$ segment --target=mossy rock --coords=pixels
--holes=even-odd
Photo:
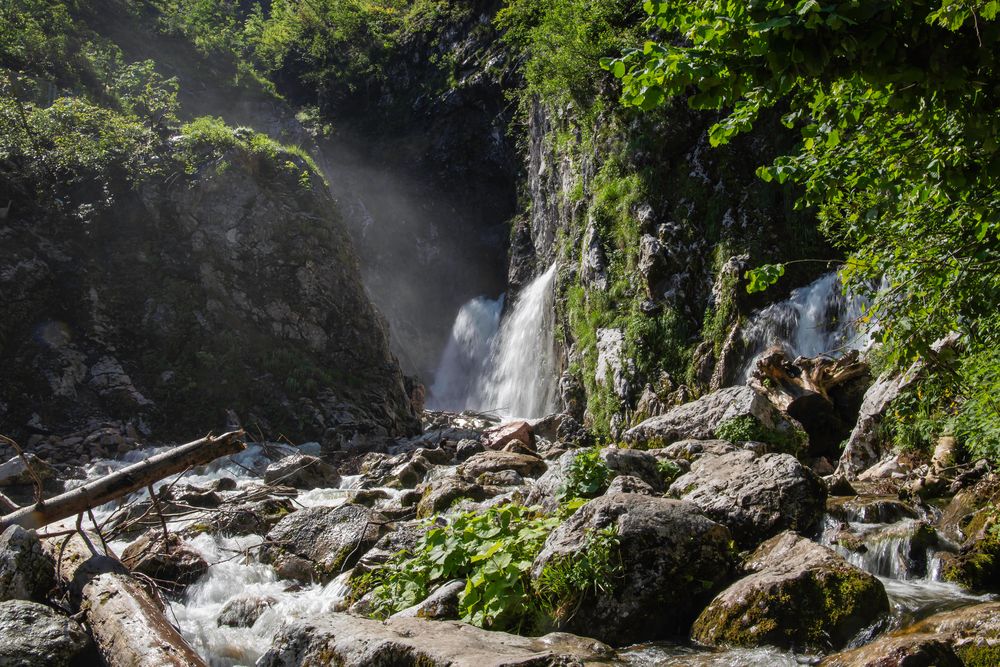
[[[692,639],[707,645],[751,647],[769,645],[792,649],[820,651],[843,647],[861,630],[889,611],[888,599],[882,584],[873,576],[851,565],[830,550],[787,531],[765,543],[748,559],[747,568],[754,573],[737,582],[718,595],[697,619],[692,629]]]

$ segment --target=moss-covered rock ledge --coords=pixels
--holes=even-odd
[[[71,214],[18,206],[0,230],[0,301],[17,305],[18,319],[5,321],[0,342],[0,424],[19,437],[64,433],[106,420],[129,421],[141,431],[169,438],[220,427],[235,417],[255,432],[301,440],[323,439],[335,447],[361,435],[405,434],[419,428],[396,361],[388,350],[386,329],[363,289],[353,248],[321,175],[302,151],[282,146],[263,135],[204,118],[148,149],[145,166],[133,182],[111,183],[111,192],[75,191],[64,194],[77,205]],[[101,196],[114,202],[102,207]]]

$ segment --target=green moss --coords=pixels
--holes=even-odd
[[[1000,664],[1000,645],[988,643],[985,641],[966,644],[955,648],[955,652],[966,667],[994,667]]]

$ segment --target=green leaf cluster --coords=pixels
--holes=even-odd
[[[352,581],[352,597],[357,598],[370,591],[374,617],[383,618],[423,600],[434,587],[453,579],[465,579],[466,585],[459,599],[461,620],[484,628],[528,632],[545,629],[556,616],[555,610],[563,608],[590,585],[607,587],[614,570],[617,543],[612,532],[593,539],[594,548],[583,549],[579,558],[560,563],[541,577],[541,586],[532,581],[530,570],[548,535],[561,521],[562,517],[543,514],[540,510],[506,503],[479,513],[470,512],[456,516],[445,526],[431,522],[414,550],[398,552],[390,561]]]
[[[599,447],[591,447],[578,451],[568,467],[566,480],[557,493],[560,500],[567,500],[577,498],[593,498],[602,493],[607,487],[612,476],[611,472],[601,458]]]

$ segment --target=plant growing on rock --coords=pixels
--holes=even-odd
[[[485,628],[526,633],[544,629],[574,607],[581,593],[590,587],[605,588],[617,572],[617,543],[613,532],[605,531],[595,536],[577,558],[568,559],[551,568],[538,582],[531,581],[530,570],[547,537],[562,521],[562,517],[543,514],[536,508],[508,504],[479,513],[471,512],[458,515],[446,526],[429,523],[429,528],[412,551],[401,551],[385,564],[352,581],[352,600],[370,593],[373,617],[383,619],[423,600],[439,585],[454,579],[465,579],[466,585],[459,598],[459,612],[463,621]]]
[[[797,455],[802,449],[807,437],[803,432],[797,429],[788,431],[768,428],[755,418],[749,415],[742,415],[728,420],[719,425],[715,430],[716,437],[734,442],[760,442],[774,446],[779,452]]]
[[[607,486],[611,478],[611,472],[600,457],[600,450],[597,446],[579,451],[569,466],[567,480],[560,489],[558,494],[561,501],[577,498],[591,498],[600,494]]]

